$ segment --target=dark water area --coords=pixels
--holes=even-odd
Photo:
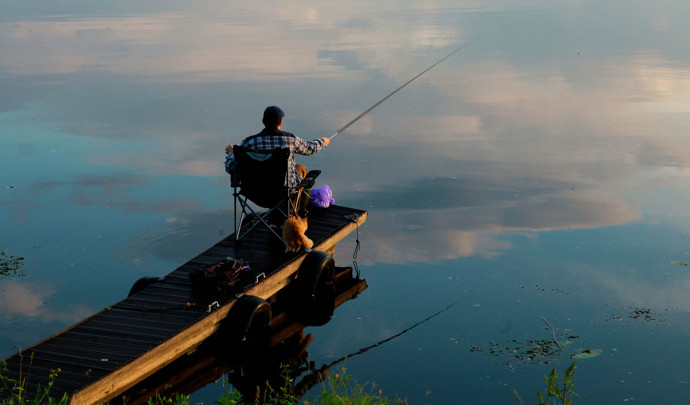
[[[324,171],[318,182],[332,187],[337,204],[369,210],[369,218],[358,234],[363,246],[356,260],[370,288],[338,309],[330,323],[305,330],[314,336],[308,355],[319,366],[397,334],[454,302],[453,307],[399,337],[344,362],[348,372],[361,382],[376,382],[385,394],[407,398],[410,403],[517,403],[514,390],[529,404],[543,388],[542,376],[555,367],[564,371],[581,351],[602,349],[600,356],[577,360],[576,403],[682,403],[690,392],[685,347],[690,332],[688,179],[690,88],[689,4],[679,1],[659,2],[435,1],[321,3],[308,1],[232,3],[216,1],[96,4],[77,0],[50,4],[32,1],[5,1],[0,24],[0,249],[7,258],[21,258],[21,275],[0,275],[0,358],[31,345],[122,299],[138,277],[164,275],[232,232],[231,188],[223,167],[223,148],[261,130],[261,113],[268,104],[285,109],[284,129],[306,139],[328,136],[392,90],[463,43],[471,44],[394,96],[333,141],[328,150],[298,161]],[[558,339],[571,343],[552,353],[532,357],[524,349],[552,336],[551,324]],[[343,266],[353,261],[354,234],[339,244],[335,262]],[[223,387],[217,382],[195,392],[193,400],[213,403]]]

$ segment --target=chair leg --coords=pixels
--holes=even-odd
[[[240,240],[256,227],[261,223],[286,246],[287,246],[281,235],[276,232],[266,221],[264,218],[271,214],[276,209],[282,213],[280,209],[280,204],[266,212],[260,215],[249,206],[247,199],[238,194],[235,200],[235,204],[239,203],[242,211],[240,215],[239,224],[237,221],[237,213],[235,213],[236,228],[235,233],[235,241]],[[247,210],[255,216],[257,220],[254,224],[248,225],[247,229],[243,230],[242,225],[244,219],[248,214]],[[237,208],[235,205],[235,211]]]
[[[234,200],[234,227],[235,239],[238,240],[240,239],[240,232],[242,225],[244,219],[246,215],[246,201],[242,201],[241,197],[236,187],[233,194]],[[241,209],[240,220],[238,222],[237,215],[237,207],[238,201],[242,209]]]

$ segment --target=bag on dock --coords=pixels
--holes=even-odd
[[[222,290],[233,286],[240,278],[242,274],[249,270],[248,264],[241,259],[236,259],[229,257],[225,259],[209,265],[203,268],[195,270],[189,273],[189,277],[193,287],[200,290]]]
[[[311,190],[309,204],[321,208],[328,208],[330,205],[335,203],[332,191],[328,185],[323,185],[322,187]]]

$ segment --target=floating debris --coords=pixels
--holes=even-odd
[[[615,314],[610,316],[605,321],[621,321],[625,319],[632,320],[643,320],[650,323],[654,323],[658,324],[669,319],[665,317],[660,313],[648,308],[622,306],[621,309],[627,313],[623,314]]]
[[[23,257],[16,257],[9,254],[5,250],[0,250],[0,277],[22,276],[25,275],[22,270],[23,263],[24,259]]]
[[[515,363],[530,364],[548,364],[560,358],[563,348],[571,344],[573,339],[579,338],[579,336],[572,335],[568,335],[561,338],[564,342],[559,345],[556,341],[549,339],[524,339],[520,340],[514,339],[502,343],[490,342],[484,345],[479,345],[471,346],[470,352],[485,352],[494,357],[505,359],[504,364],[512,369]]]
[[[552,288],[550,289],[544,288],[539,285],[535,285],[536,290],[542,292],[551,292],[560,294],[564,294],[569,295],[567,294],[572,294],[572,292],[567,290],[556,288]]]
[[[575,354],[570,356],[571,359],[587,359],[599,356],[603,351],[602,349],[585,349],[587,350],[583,350],[581,353]]]

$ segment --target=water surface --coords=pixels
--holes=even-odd
[[[577,388],[582,403],[671,402],[687,397],[690,372],[682,360],[688,333],[690,271],[687,265],[690,221],[687,214],[690,90],[689,5],[685,2],[411,1],[321,3],[308,1],[229,3],[220,1],[98,4],[76,0],[49,5],[33,1],[7,2],[0,24],[0,248],[23,261],[26,277],[0,278],[0,354],[28,346],[123,298],[134,280],[145,275],[164,275],[232,231],[231,192],[222,166],[224,146],[259,131],[261,112],[266,105],[279,104],[287,113],[283,128],[307,139],[329,135],[392,90],[463,43],[473,43],[406,88],[336,139],[328,150],[301,162],[325,170],[319,180],[333,188],[338,203],[369,210],[357,263],[370,287],[360,298],[341,307],[331,323],[311,331],[316,336],[309,353],[316,364],[324,364],[397,333],[458,299],[457,305],[407,334],[346,362],[347,371],[363,382],[376,381],[384,392],[408,398],[411,403],[517,403],[513,389],[527,402],[534,400],[545,372],[570,365],[569,356],[585,349],[603,349],[602,356],[578,361]],[[552,336],[542,317],[574,342],[558,355],[525,362],[510,353],[527,342]],[[352,260],[353,237],[340,244],[336,259],[342,265]],[[212,403],[221,388],[212,384],[194,397]]]

